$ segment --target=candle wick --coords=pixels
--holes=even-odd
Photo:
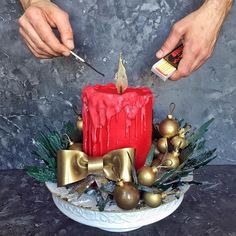
[[[119,94],[122,94],[123,93],[123,89],[122,86],[119,86]]]

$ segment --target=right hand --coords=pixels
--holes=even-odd
[[[26,9],[24,14],[19,18],[19,24],[20,26],[19,31],[28,47],[35,56],[39,58],[50,58],[64,55],[65,56],[69,56],[71,51],[74,47],[73,32],[69,21],[69,17],[67,13],[54,4],[47,0],[32,0],[30,6]],[[53,32],[51,28],[57,28],[60,34],[61,42],[58,39]]]

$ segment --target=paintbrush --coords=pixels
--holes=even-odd
[[[82,58],[72,51],[69,52],[77,59],[75,60],[78,60],[83,63],[90,67],[92,69],[99,74],[104,77],[105,75],[99,71],[90,64],[87,62]]]

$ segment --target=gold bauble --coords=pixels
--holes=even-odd
[[[162,136],[166,138],[170,138],[176,135],[178,131],[179,127],[179,123],[174,119],[172,115],[168,115],[166,119],[165,119],[159,124],[158,129],[159,127],[159,132],[161,135]]]
[[[180,135],[173,137],[170,142],[171,142],[171,143],[175,149],[183,149],[188,145],[188,141],[186,140],[184,136]]]
[[[165,157],[164,161],[162,165],[166,167],[168,167],[168,169],[174,169],[178,167],[180,163],[179,158],[179,153],[178,151],[174,151],[170,153],[167,153],[165,156]]]
[[[128,210],[135,208],[138,204],[140,199],[140,193],[138,189],[130,182],[125,182],[121,181],[119,182],[118,182],[116,187],[114,191],[114,198],[117,204],[121,209]]]
[[[83,130],[83,124],[82,117],[80,116],[78,116],[76,124],[77,129],[81,131]]]
[[[153,185],[156,180],[157,170],[157,168],[156,167],[144,166],[142,168],[138,170],[138,182],[142,185],[146,186],[150,186]]]
[[[162,195],[161,193],[145,192],[143,195],[144,202],[150,207],[154,208],[160,206],[162,203]]]
[[[157,150],[161,153],[166,153],[168,151],[168,147],[167,138],[162,138],[158,139],[158,140],[156,144]]]

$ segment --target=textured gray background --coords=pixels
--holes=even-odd
[[[122,51],[126,61],[130,85],[150,86],[155,94],[155,117],[158,121],[165,116],[169,103],[175,101],[177,108],[176,115],[179,119],[183,117],[195,126],[212,117],[217,118],[208,135],[210,147],[217,146],[219,157],[214,164],[236,164],[236,131],[235,127],[236,121],[235,103],[236,99],[236,85],[235,81],[236,67],[235,55],[236,51],[236,9],[235,4],[225,23],[212,58],[198,71],[188,78],[177,82],[162,82],[150,73],[150,67],[156,61],[155,54],[167,35],[172,23],[189,13],[198,7],[200,1],[181,0],[175,1],[121,0],[117,1],[113,0],[63,0],[57,1],[59,5],[70,13],[76,40],[76,46],[79,50],[79,54],[105,73],[106,77],[102,78],[88,68],[78,64],[71,58],[59,58],[51,60],[39,60],[34,58],[22,42],[18,33],[17,19],[23,13],[17,0],[1,0],[0,7],[0,159],[0,168],[22,168],[24,164],[32,163],[34,159],[31,154],[32,148],[32,139],[40,130],[46,130],[45,126],[60,128],[63,122],[76,119],[68,103],[81,104],[80,96],[82,87],[89,83],[103,83],[112,81],[117,64],[118,53]]]

